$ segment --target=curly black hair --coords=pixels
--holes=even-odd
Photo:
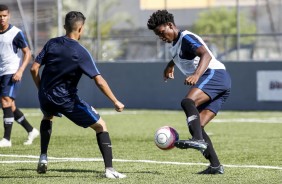
[[[175,24],[174,22],[174,18],[173,14],[170,13],[166,10],[159,10],[155,12],[150,16],[150,18],[148,20],[147,25],[148,29],[153,30],[158,26],[166,23],[170,22],[174,24]]]

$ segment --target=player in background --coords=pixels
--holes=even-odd
[[[25,128],[28,133],[28,139],[24,143],[24,145],[28,145],[32,144],[33,140],[39,135],[39,131],[35,128],[34,129],[26,119],[23,113],[16,107],[15,102],[16,94],[20,85],[22,78],[23,73],[26,67],[30,60],[31,56],[30,51],[26,42],[23,34],[21,30],[14,26],[9,24],[10,16],[8,6],[0,4],[0,9],[0,88],[1,102],[3,111],[4,129],[4,137],[0,141],[0,147],[12,147],[11,136],[12,127],[14,119]]]
[[[40,125],[41,141],[41,152],[37,170],[38,173],[46,173],[47,169],[47,152],[49,141],[51,137],[52,127],[52,120],[53,116],[60,116],[61,113],[77,125],[85,128],[89,127],[95,130],[99,148],[104,160],[105,168],[105,177],[110,178],[125,178],[125,175],[114,170],[112,163],[112,147],[110,137],[105,122],[94,108],[84,101],[80,99],[77,93],[77,85],[83,73],[94,81],[103,94],[111,100],[117,112],[121,112],[125,107],[115,96],[96,66],[95,62],[90,54],[78,41],[83,34],[85,18],[81,12],[73,11],[66,14],[64,27],[66,31],[66,35],[61,37],[50,39],[36,58],[31,68],[31,73],[34,81],[39,91],[38,92],[40,107],[44,115]],[[39,73],[40,66],[44,66],[41,77]]]
[[[231,80],[222,63],[215,58],[202,39],[197,35],[186,30],[179,30],[176,26],[174,20],[174,16],[166,10],[158,10],[152,14],[148,20],[147,25],[148,29],[153,30],[156,35],[162,40],[173,45],[170,50],[173,59],[167,64],[163,74],[165,80],[174,78],[174,66],[176,65],[185,76],[184,84],[191,86],[191,87],[184,99],[181,101],[181,105],[186,115],[188,128],[192,138],[188,140],[180,140],[175,143],[175,146],[180,149],[193,148],[201,151],[205,158],[210,161],[210,166],[198,174],[223,174],[224,170],[218,158],[211,141],[204,128],[216,115],[221,108],[222,105],[226,100],[230,93],[231,85]]]

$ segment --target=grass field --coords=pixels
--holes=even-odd
[[[231,184],[235,183],[246,184],[258,184],[262,183],[273,184],[282,184],[282,112],[233,112],[229,111],[221,112],[206,128],[212,140],[222,163],[225,167],[225,175],[196,175],[198,171],[205,169],[208,163],[197,150],[180,150],[176,148],[168,151],[162,151],[155,146],[153,140],[155,130],[161,126],[169,125],[175,128],[180,135],[180,139],[185,139],[189,137],[185,121],[184,113],[180,111],[136,110],[126,110],[118,115],[114,110],[98,109],[104,120],[106,120],[113,144],[114,166],[118,171],[125,173],[128,177],[124,179],[116,180],[103,178],[104,168],[100,153],[96,141],[96,137],[93,130],[78,127],[65,118],[54,118],[53,131],[48,153],[49,159],[47,175],[40,175],[36,173],[36,167],[40,150],[39,139],[35,140],[33,145],[27,146],[22,145],[27,135],[23,128],[15,123],[13,127],[11,148],[0,148],[0,184],[7,184],[21,183],[26,184],[41,184],[45,183],[58,184],[110,183],[151,184],[163,183],[174,184],[178,183],[205,184]],[[39,130],[41,116],[39,109],[23,109],[28,119]],[[0,135],[3,136],[3,128],[0,128]]]

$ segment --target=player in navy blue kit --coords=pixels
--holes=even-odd
[[[198,174],[223,174],[224,170],[218,158],[211,141],[204,128],[216,115],[221,108],[222,104],[226,101],[230,93],[231,85],[231,80],[229,75],[225,69],[224,65],[214,57],[212,53],[202,39],[197,35],[186,30],[179,30],[174,23],[174,16],[166,10],[158,10],[152,14],[148,20],[147,25],[148,29],[153,30],[156,35],[162,40],[168,43],[173,43],[170,52],[173,59],[168,63],[164,71],[164,80],[170,79],[174,79],[174,66],[176,65],[185,76],[184,84],[191,86],[191,88],[181,103],[181,105],[186,115],[188,128],[192,138],[188,140],[180,140],[175,142],[175,147],[182,149],[193,148],[199,150],[210,162],[210,166]]]
[[[87,103],[79,98],[77,94],[77,85],[80,79],[83,74],[94,80],[99,89],[112,101],[115,107],[116,111],[120,112],[124,109],[124,105],[119,101],[115,97],[107,83],[97,68],[91,55],[78,41],[83,32],[85,19],[86,19],[81,12],[72,11],[66,14],[64,27],[66,31],[66,35],[61,37],[50,39],[36,58],[31,68],[31,73],[34,81],[39,91],[38,92],[40,107],[44,115],[40,125],[41,141],[41,152],[37,170],[38,173],[46,173],[47,169],[47,152],[52,130],[52,120],[53,116],[59,116],[62,114],[79,126],[86,128],[90,127],[96,131],[97,142],[105,163],[105,177],[110,178],[124,178],[127,176],[114,170],[112,164],[112,149],[111,142],[105,121],[103,120],[95,109]],[[41,66],[44,66],[41,76],[39,74],[39,70]]]
[[[3,111],[4,129],[4,134],[3,139],[0,140],[0,147],[12,147],[11,134],[13,122],[15,120],[24,127],[28,134],[28,139],[24,143],[24,145],[28,145],[32,144],[33,140],[39,135],[39,131],[35,128],[32,127],[26,119],[23,113],[16,107],[15,103],[16,95],[20,86],[21,81],[23,73],[26,67],[30,60],[31,56],[27,43],[23,34],[21,30],[14,26],[9,24],[10,14],[8,6],[1,4],[0,7],[0,88],[1,102]]]

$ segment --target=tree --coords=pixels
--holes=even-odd
[[[213,37],[210,41],[216,44],[219,50],[223,50],[227,48],[232,48],[236,46],[237,22],[237,14],[236,9],[216,8],[217,9],[212,9],[208,11],[201,13],[196,23],[192,26],[192,30],[198,34],[207,35],[211,34],[220,35],[231,35],[231,38],[227,40],[226,39],[222,40],[217,37]],[[241,12],[239,16],[240,20],[240,34],[252,34],[256,33],[256,27],[255,23],[250,21],[247,17],[245,13]],[[240,39],[240,44],[244,45],[245,44],[250,44],[254,42],[255,38],[253,37],[244,37],[244,39]]]
[[[108,36],[113,32],[113,28],[116,24],[125,23],[131,24],[132,23],[130,15],[124,12],[120,12],[112,11],[111,8],[114,8],[119,5],[119,0],[109,0],[105,1],[97,0],[62,0],[63,16],[68,12],[73,10],[80,11],[86,16],[84,35],[81,41],[83,45],[97,57],[98,55],[97,51],[100,52],[101,60],[108,61],[113,60],[123,54],[123,51],[120,46],[121,42],[107,40],[102,38],[110,37]],[[96,46],[97,38],[97,11],[96,7],[97,5],[97,1],[99,1],[99,16],[100,22],[99,20],[100,34],[101,42],[98,49]],[[57,31],[57,27],[54,27],[53,37]]]

